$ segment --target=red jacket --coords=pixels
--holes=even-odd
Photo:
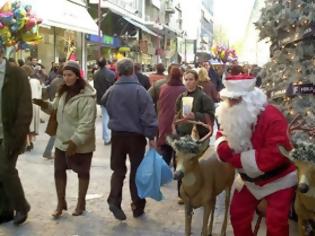
[[[172,132],[172,123],[173,123],[176,110],[176,101],[179,95],[185,91],[186,89],[184,85],[173,86],[168,84],[164,84],[161,88],[160,91],[158,103],[158,122],[159,136],[157,144],[160,146],[164,144],[166,144],[166,136],[171,134]]]
[[[232,165],[237,169],[239,173],[243,173],[254,180],[252,181],[243,181],[252,194],[258,199],[260,199],[276,191],[294,186],[297,182],[296,171],[295,166],[285,157],[278,151],[278,145],[282,145],[289,150],[293,148],[289,139],[288,130],[288,124],[286,119],[280,111],[275,107],[271,105],[267,105],[264,110],[259,116],[254,130],[251,139],[253,149],[244,151],[240,153],[234,153],[230,148],[225,138],[220,130],[218,131],[215,145],[219,160],[230,163]],[[267,173],[271,173],[269,178],[261,179],[256,178]]]

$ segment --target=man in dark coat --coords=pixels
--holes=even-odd
[[[0,163],[0,182],[2,186],[2,191],[0,195],[0,202],[8,202],[6,211],[9,213],[7,218],[1,221],[10,221],[13,216],[14,224],[18,225],[24,222],[27,218],[30,207],[25,197],[22,185],[19,178],[16,166],[18,155],[21,154],[25,146],[26,140],[26,136],[29,132],[29,128],[32,118],[32,111],[31,90],[27,76],[23,70],[19,67],[10,65],[3,57],[4,50],[0,47],[0,107]],[[15,215],[11,214],[9,214],[15,211]]]
[[[142,73],[141,70],[141,64],[137,63],[135,63],[134,68],[134,70],[135,74],[139,81],[142,86],[147,90],[149,89],[151,85],[150,86],[149,77]]]
[[[112,131],[111,162],[111,168],[113,172],[111,179],[111,187],[108,199],[109,208],[117,219],[121,220],[125,220],[126,216],[121,208],[123,184],[127,170],[126,163],[127,153],[130,161],[130,188],[132,203],[131,205],[134,218],[143,215],[146,202],[145,199],[141,199],[138,194],[135,182],[136,171],[144,156],[147,137],[150,141],[150,146],[154,146],[154,139],[157,129],[157,120],[152,100],[150,96],[138,81],[133,73],[134,67],[133,63],[131,59],[123,59],[117,63],[117,68],[120,78],[105,94],[102,99],[102,103],[107,107],[110,118],[109,126]]]
[[[104,105],[101,104],[101,99],[109,87],[113,85],[115,81],[115,73],[110,70],[106,68],[106,62],[105,58],[102,57],[98,59],[97,64],[99,68],[99,69],[94,75],[94,87],[96,90],[97,100],[97,104],[99,104],[101,108],[102,114],[103,137],[103,138],[105,146],[106,145],[110,144],[111,140],[111,132],[109,128],[108,129],[109,116],[107,110]]]
[[[203,67],[208,71],[208,74],[211,80],[214,84],[217,91],[218,93],[223,87],[222,81],[221,79],[217,72],[215,71],[211,64],[207,61],[203,63]]]

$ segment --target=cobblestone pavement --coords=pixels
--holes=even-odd
[[[94,155],[92,164],[90,185],[87,197],[87,211],[84,216],[74,217],[70,214],[75,207],[77,194],[77,177],[72,171],[68,172],[67,198],[69,210],[58,220],[53,220],[51,214],[56,205],[56,197],[53,178],[53,161],[42,158],[43,151],[48,140],[48,136],[44,133],[44,129],[47,123],[41,124],[41,133],[37,138],[33,152],[24,154],[19,158],[18,165],[19,172],[25,191],[27,197],[32,207],[28,219],[26,223],[18,227],[13,226],[11,222],[4,224],[0,226],[0,235],[33,236],[70,236],[74,235],[87,236],[96,236],[100,235],[113,236],[131,235],[138,236],[177,236],[184,235],[184,207],[177,204],[176,187],[175,182],[163,187],[162,191],[165,197],[164,201],[158,202],[149,199],[145,212],[145,215],[137,219],[133,218],[130,206],[130,198],[128,184],[128,180],[126,178],[123,195],[123,208],[127,216],[127,220],[122,223],[114,219],[107,206],[106,199],[109,192],[109,187],[111,171],[109,165],[110,146],[104,146],[101,137],[101,121],[98,116],[97,123],[97,149]],[[214,235],[219,235],[222,219],[223,221],[224,197],[222,194],[217,201],[215,222],[214,227]],[[197,209],[193,217],[193,235],[200,235],[202,220],[202,211]],[[297,235],[295,223],[291,227],[291,236]],[[265,228],[263,223],[258,236],[265,235]],[[233,235],[230,223],[227,230],[227,236]],[[43,116],[47,121],[47,116]]]

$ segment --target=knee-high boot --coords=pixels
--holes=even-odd
[[[59,178],[55,178],[55,184],[57,196],[58,203],[57,204],[56,210],[53,212],[52,216],[56,218],[58,218],[62,215],[62,211],[65,210],[67,210],[67,204],[65,199],[66,185],[66,177],[64,178],[63,176],[62,178],[58,177]]]
[[[79,185],[78,196],[78,200],[77,205],[75,210],[72,214],[73,216],[77,216],[82,215],[85,210],[85,206],[86,204],[85,199],[89,184],[89,179],[83,178],[79,178]]]

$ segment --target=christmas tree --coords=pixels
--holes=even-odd
[[[271,44],[270,51],[271,60],[265,66],[261,74],[263,81],[263,89],[267,92],[270,102],[277,105],[286,116],[288,118],[291,137],[294,145],[298,146],[307,144],[312,151],[315,160],[315,144],[315,76],[315,4],[314,0],[267,0],[265,8],[262,9],[261,17],[255,24],[260,31],[260,38],[269,40]]]

